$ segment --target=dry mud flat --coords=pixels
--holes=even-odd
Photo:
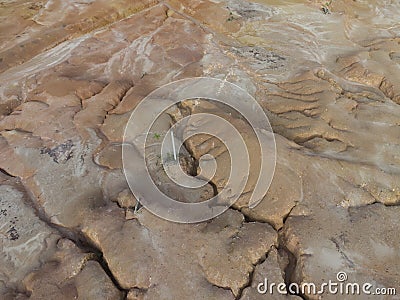
[[[333,1],[329,4],[309,1],[164,1],[0,1],[0,229],[0,299],[271,299],[295,298],[317,299],[316,295],[305,293],[294,296],[258,294],[257,285],[265,279],[284,284],[334,281],[338,272],[346,272],[349,282],[370,283],[377,287],[394,287],[400,292],[400,137],[400,3],[393,1]],[[246,202],[253,187],[255,170],[251,170],[249,184],[237,203],[222,215],[208,222],[182,225],[162,220],[143,209],[136,214],[132,210],[136,203],[122,174],[121,149],[124,127],[133,109],[152,90],[169,82],[195,76],[208,76],[236,83],[254,96],[267,113],[274,131],[277,145],[277,163],[275,175],[268,193],[257,207],[249,209]],[[222,166],[228,153],[215,140],[198,137],[185,144],[193,162],[213,150]],[[222,188],[227,174],[218,171],[211,184],[198,192],[200,199]],[[399,296],[326,295],[322,299],[395,299]],[[211,108],[200,105],[196,107],[176,107],[181,114],[200,112]],[[244,125],[234,117],[218,111],[234,124]]]

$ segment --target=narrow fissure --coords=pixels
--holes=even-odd
[[[236,300],[240,300],[245,289],[252,286],[252,285],[254,278],[254,274],[257,266],[265,262],[271,250],[274,246],[270,246],[272,247],[262,256],[260,258],[253,266],[252,270],[249,274],[249,279],[246,285],[241,288],[240,289],[238,294],[235,298]]]
[[[290,286],[293,282],[294,284],[294,277],[296,270],[298,262],[298,260],[294,253],[293,253],[289,250],[285,244],[284,237],[283,228],[284,230],[285,222],[284,225],[278,232],[278,245],[277,249],[280,256],[284,256],[286,255],[288,259],[288,263],[287,264],[282,270],[284,282],[286,286],[286,289],[289,295],[294,295],[299,297],[303,299],[308,299],[302,294],[296,294],[290,293],[289,285]],[[289,213],[285,220],[286,222],[287,217],[291,214]]]
[[[0,169],[0,173],[1,173],[7,176],[12,178],[16,178],[16,176],[14,176],[7,172],[5,169],[1,168]]]

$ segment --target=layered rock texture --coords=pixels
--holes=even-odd
[[[349,282],[370,283],[375,287],[400,288],[400,49],[400,4],[395,1],[298,1],[180,0],[158,1],[144,0],[26,1],[0,1],[0,299],[319,299],[320,295],[304,292],[293,295],[261,295],[256,288],[265,278],[278,284],[336,281],[337,272],[346,272]],[[275,134],[277,153],[276,171],[270,189],[258,206],[249,209],[247,202],[254,185],[255,162],[250,171],[249,183],[236,204],[215,219],[197,224],[178,224],[160,219],[143,208],[139,209],[124,177],[121,158],[124,128],[134,107],[153,90],[172,81],[195,76],[204,76],[227,80],[247,90],[260,104],[268,116]],[[214,154],[221,167],[227,165],[226,149],[216,140],[199,136],[187,141],[184,159],[187,173],[196,172],[196,163],[203,154]],[[246,133],[247,125],[239,117],[221,108],[203,104],[193,107],[188,103],[176,107],[177,113],[168,115],[171,124],[181,115],[213,110]],[[223,168],[196,196],[206,200],[222,188],[227,178]],[[324,295],[322,299],[378,299],[376,295]],[[156,176],[162,181],[164,170],[155,168]],[[395,296],[380,296],[379,299],[400,299]],[[249,147],[250,153],[257,153],[257,148]],[[169,128],[159,128],[160,136]],[[183,200],[194,195],[182,194]],[[247,137],[250,146],[254,137]]]

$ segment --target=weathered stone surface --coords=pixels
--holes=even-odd
[[[335,212],[331,211],[328,215],[320,212],[305,219],[296,215],[298,208],[293,211],[293,217],[288,217],[287,228],[284,232],[287,246],[297,257],[297,264],[291,280],[298,282],[314,282],[318,284],[329,279],[337,282],[336,273],[345,272],[348,276],[347,282],[357,283],[361,285],[365,283],[373,283],[375,287],[399,287],[398,260],[399,253],[397,250],[399,246],[396,234],[392,229],[398,228],[398,207],[390,208],[378,203],[374,205],[346,210],[339,209]],[[363,295],[365,299],[373,299],[377,296]],[[336,295],[329,295],[326,299],[336,299]],[[317,298],[311,294],[310,298]]]
[[[28,133],[13,130],[1,133],[6,139],[11,156],[16,160],[21,162],[26,168],[21,170],[13,165],[6,169],[10,173],[21,178],[26,186],[34,196],[36,201],[43,209],[53,223],[69,227],[78,226],[86,210],[105,204],[101,189],[101,181],[104,173],[92,162],[92,153],[100,141],[96,140],[91,144],[83,144],[78,140],[69,140],[52,148],[44,146],[42,140]],[[26,167],[30,169],[28,173]],[[9,164],[6,160],[5,165]]]
[[[98,262],[91,260],[95,257],[94,254],[81,252],[70,240],[58,240],[57,249],[53,257],[38,270],[31,273],[24,279],[24,283],[30,295],[30,299],[43,299],[47,298],[56,299],[122,299],[122,294],[114,285],[101,267]]]
[[[18,1],[0,2],[0,234],[0,299],[120,299],[266,299],[257,292],[257,284],[265,278],[278,283],[324,282],[335,279],[339,270],[347,273],[349,282],[371,282],[375,286],[400,288],[400,245],[396,234],[399,227],[400,179],[400,74],[399,3],[395,1],[242,1],[232,0],[106,1]],[[192,107],[189,100],[174,109],[152,128],[150,141],[156,145],[172,124],[185,115],[206,111],[216,113],[235,125],[243,135],[251,154],[250,178],[243,193],[231,209],[212,221],[189,225],[180,225],[161,220],[139,206],[127,184],[122,171],[121,151],[125,126],[136,105],[156,88],[172,81],[195,76],[207,76],[234,82],[255,97],[269,117],[277,143],[277,164],[271,187],[257,207],[246,207],[259,170],[257,142],[251,129],[237,114],[227,109],[204,104]],[[194,202],[208,199],[225,186],[229,169],[229,154],[217,139],[197,135],[186,143],[179,159],[186,172],[194,175],[199,158],[204,154],[214,154],[220,167],[211,182],[202,189],[188,192],[172,186],[156,153],[149,160],[153,177],[163,191],[183,202]],[[338,299],[338,295],[324,295],[322,299]],[[300,297],[318,299],[306,292]],[[275,295],[277,299],[298,297]]]
[[[1,235],[0,244],[1,251],[0,260],[0,297],[3,298],[8,294],[12,295],[14,291],[25,292],[25,288],[21,280],[34,268],[38,267],[54,253],[54,248],[59,236],[57,232],[48,226],[36,215],[33,209],[29,206],[30,200],[22,185],[16,180],[0,173],[0,231]]]
[[[83,231],[102,251],[111,271],[123,288],[128,289],[136,288],[142,291],[144,299],[165,298],[188,298],[193,291],[193,285],[197,287],[197,298],[212,298],[233,299],[233,294],[237,295],[242,287],[246,285],[249,280],[249,276],[257,262],[264,257],[269,248],[276,243],[277,236],[273,229],[267,224],[245,223],[242,214],[230,210],[211,222],[199,224],[194,226],[171,223],[160,219],[150,214],[144,210],[140,210],[137,220],[125,221],[122,213],[114,209],[110,212],[103,212],[89,220]],[[224,289],[231,289],[232,293]]]
[[[263,262],[256,266],[254,272],[251,285],[244,290],[241,298],[239,299],[246,300],[259,300],[267,298],[270,299],[301,299],[300,297],[284,294],[288,291],[284,289],[284,292],[278,293],[277,285],[282,284],[286,285],[283,276],[285,275],[281,268],[279,261],[279,255],[276,248],[272,247],[268,253],[266,258]],[[273,283],[277,284],[273,287],[273,290],[265,287],[265,282],[267,282],[267,285]],[[260,289],[261,293],[258,291],[258,287],[261,283]]]
[[[40,1],[17,1],[13,3],[1,2],[2,32],[8,32],[8,34],[2,34],[0,41],[2,45],[1,50],[1,55],[0,70],[3,71],[11,67],[24,62],[50,47],[53,47],[69,38],[89,32],[108,24],[121,19],[133,13],[144,9],[155,4],[157,1],[146,0],[133,2],[116,0],[118,1],[91,1],[79,3],[75,2],[51,1],[44,3]],[[14,19],[6,18],[8,15],[13,15]],[[11,35],[15,38],[9,41],[9,35]],[[64,12],[60,17],[60,11]]]
[[[81,271],[75,278],[75,283],[79,300],[80,299],[107,299],[111,300],[116,299],[122,299],[123,294],[115,287],[113,283],[108,276],[100,266],[98,262],[92,261],[88,261],[85,266]]]

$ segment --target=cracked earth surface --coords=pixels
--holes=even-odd
[[[30,1],[0,1],[0,267],[0,299],[273,299],[319,299],[314,295],[260,295],[256,286],[266,278],[273,282],[286,284],[335,280],[339,271],[345,271],[353,282],[370,282],[379,287],[400,287],[400,103],[400,3],[393,1],[334,1],[327,7],[319,1],[152,0]],[[162,134],[183,115],[212,111],[228,120],[243,132],[252,158],[249,180],[239,200],[223,214],[213,220],[197,224],[177,224],[160,219],[144,209],[135,212],[136,200],[130,191],[122,171],[121,150],[125,125],[137,104],[154,89],[172,81],[195,76],[206,76],[228,80],[247,90],[263,107],[274,129],[277,148],[277,165],[270,189],[258,206],[249,209],[247,204],[258,174],[257,151],[249,126],[236,115],[211,104],[184,102],[157,124],[157,132]],[[219,140],[200,135],[187,140],[183,159],[188,173],[196,172],[196,163],[203,154],[213,153],[219,166],[227,166],[228,153]],[[189,193],[167,188],[166,192],[189,202],[193,199],[207,199],[224,187],[228,168],[221,167],[207,186]],[[155,167],[152,171],[159,181],[165,178],[162,167]],[[344,296],[339,299],[378,299],[365,296]],[[336,295],[324,295],[322,299],[338,299]]]

